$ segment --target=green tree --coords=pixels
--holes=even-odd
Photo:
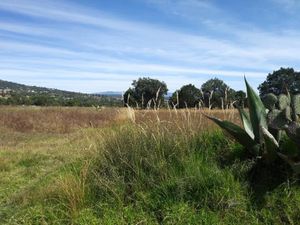
[[[224,108],[229,106],[234,100],[235,91],[232,89],[223,81],[217,78],[213,78],[204,83],[201,87],[203,94],[204,102],[205,106],[211,108],[211,107],[216,108]]]
[[[7,103],[7,99],[2,97],[0,97],[0,105],[6,105]]]
[[[145,108],[148,106],[152,107],[157,106],[163,103],[164,101],[164,95],[166,95],[168,90],[167,85],[163,82],[155,79],[147,78],[139,78],[138,80],[134,80],[132,84],[133,87],[127,90],[124,95],[124,103],[133,106],[137,105],[143,108]],[[130,94],[129,103],[128,100],[128,95]]]
[[[190,107],[194,107],[199,104],[200,101],[202,96],[201,91],[201,90],[197,88],[193,85],[192,84],[188,84],[181,87],[179,91],[174,92],[170,100],[171,104],[174,105],[175,105],[180,108]],[[177,97],[177,92],[178,94],[178,100]]]
[[[40,106],[51,106],[55,105],[55,101],[54,97],[49,96],[45,94],[40,94],[32,96],[31,100],[33,105]]]
[[[241,107],[243,108],[247,106],[247,100],[246,93],[244,91],[240,90],[241,91],[236,91],[234,96],[235,106]]]
[[[135,95],[134,89],[132,88],[130,88],[124,93],[123,98],[124,106],[134,106],[136,103],[137,102],[134,97]]]
[[[266,80],[261,84],[260,84],[258,88],[261,96],[264,96],[265,94],[272,93],[276,95],[278,95],[284,92],[286,88],[293,94],[295,94],[300,93],[300,73],[293,70],[295,69],[292,68],[280,68],[279,70],[275,71],[272,72],[274,73],[269,73]]]

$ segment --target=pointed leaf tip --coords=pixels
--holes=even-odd
[[[247,90],[248,105],[249,107],[250,120],[253,128],[253,134],[254,132],[256,142],[259,142],[260,136],[260,125],[263,127],[267,128],[267,124],[266,117],[267,117],[266,113],[266,109],[257,93],[255,92],[249,84],[245,78],[245,82]]]

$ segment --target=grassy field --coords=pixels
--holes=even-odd
[[[249,160],[241,147],[226,136],[213,124],[203,116],[199,110],[168,110],[150,111],[110,108],[97,110],[93,108],[55,108],[21,107],[1,107],[0,112],[0,224],[185,224],[300,224],[300,193],[298,177],[292,177],[287,170],[275,171],[272,167],[254,166],[253,160]],[[232,110],[224,111],[213,110],[204,112],[239,123],[238,113]]]

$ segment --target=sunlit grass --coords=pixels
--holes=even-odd
[[[275,185],[261,180],[267,180],[268,173],[261,173],[253,187],[252,180],[253,163],[250,159],[245,161],[242,147],[227,137],[212,123],[204,117],[202,113],[210,114],[239,123],[236,111],[218,111],[180,110],[138,111],[130,109],[111,109],[100,111],[93,109],[70,109],[39,109],[7,108],[1,114],[9,112],[15,116],[17,122],[25,111],[26,118],[38,118],[39,128],[18,130],[14,124],[2,121],[0,138],[0,224],[7,224],[297,224],[300,219],[300,192],[296,178],[286,178]],[[70,114],[75,115],[68,129],[62,132],[60,123],[47,129],[42,120],[55,122],[57,112],[61,118],[67,118]],[[103,121],[96,126],[91,126],[89,122],[81,122],[82,116],[90,113],[94,116],[87,117]]]

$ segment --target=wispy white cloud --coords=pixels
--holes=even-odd
[[[298,10],[299,10],[300,4],[299,0],[270,0],[270,2],[274,3],[280,6],[287,11],[291,13],[293,13]]]
[[[215,7],[211,2],[212,1],[204,0],[145,0],[150,4],[151,4],[155,6],[159,9],[168,14],[173,14],[177,16],[179,16],[190,19],[200,18],[204,18],[207,14],[212,14],[216,15],[220,12],[219,8]]]
[[[82,81],[92,79],[106,81],[98,85],[98,89],[103,90],[109,87],[114,90],[127,88],[133,79],[139,76],[156,76],[168,82],[172,91],[187,82],[202,81],[207,75],[228,77],[226,81],[236,85],[231,79],[235,77],[241,77],[245,74],[254,80],[263,80],[267,72],[300,60],[299,52],[300,48],[299,40],[300,32],[296,31],[289,31],[269,32],[258,29],[249,30],[229,25],[223,26],[220,20],[210,17],[202,22],[222,26],[222,32],[231,32],[231,38],[183,30],[136,21],[131,21],[93,9],[83,7],[70,2],[66,3],[56,1],[8,0],[0,0],[0,10],[7,11],[32,17],[38,20],[38,22],[9,21],[0,21],[0,78],[26,77],[36,82],[40,80],[49,80],[51,86],[55,85],[54,80],[73,79]],[[220,13],[220,10],[209,1],[183,0],[166,1],[150,0],[152,4],[156,4],[160,6],[176,4],[170,9],[172,13],[179,14],[183,17],[191,15],[191,8],[203,10],[203,14]],[[89,88],[76,86],[75,81],[72,90],[100,91],[93,86]],[[119,86],[106,86],[110,83]],[[109,83],[107,78],[115,81]],[[49,79],[52,75],[54,79]]]

